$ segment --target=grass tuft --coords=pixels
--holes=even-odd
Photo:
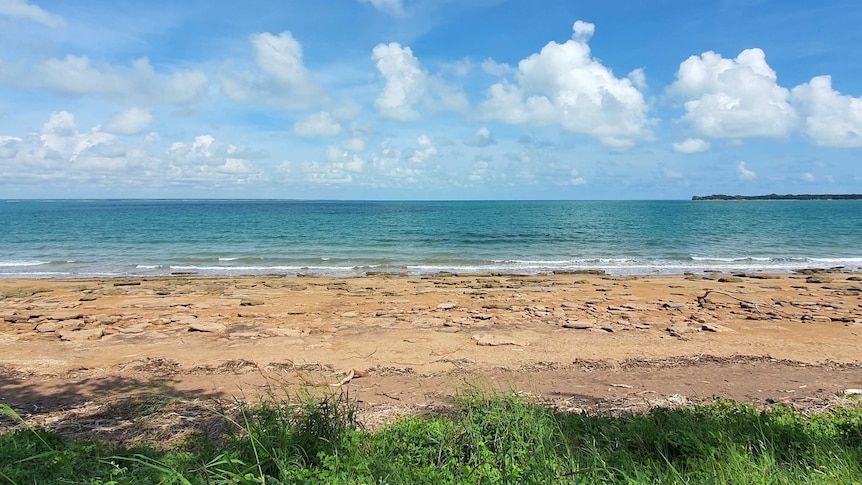
[[[26,428],[0,437],[0,483],[111,483],[219,484],[304,483],[481,484],[706,483],[821,484],[862,482],[862,405],[858,404],[808,416],[779,405],[762,411],[745,404],[722,400],[692,408],[655,408],[646,413],[617,416],[559,413],[527,396],[471,391],[457,395],[450,413],[431,417],[406,417],[374,432],[362,429],[356,418],[356,406],[345,394],[282,400],[270,396],[253,405],[242,405],[236,414],[222,417],[229,423],[230,435],[195,439],[180,450],[157,451],[152,448],[118,448],[106,443],[70,441],[49,431]],[[0,414],[21,420],[8,406],[0,405]]]

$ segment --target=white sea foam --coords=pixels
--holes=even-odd
[[[45,264],[49,264],[49,262],[41,261],[0,261],[0,267],[20,267],[33,266],[37,266]]]
[[[690,259],[694,261],[703,262],[763,262],[786,261],[793,261],[804,262],[809,260],[809,258],[799,257],[755,257],[751,256],[729,257],[701,256],[691,256]]]

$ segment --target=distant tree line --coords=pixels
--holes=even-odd
[[[743,195],[733,195],[716,194],[705,196],[692,196],[693,201],[701,200],[858,200],[862,199],[862,194],[786,194],[782,195],[776,194],[747,196]]]

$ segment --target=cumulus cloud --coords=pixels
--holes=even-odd
[[[385,80],[385,85],[383,91],[375,101],[375,106],[381,116],[402,121],[412,120],[419,117],[419,113],[414,108],[414,104],[418,102],[426,89],[426,73],[419,68],[419,63],[409,47],[402,48],[398,43],[378,44],[373,50],[373,58],[376,62],[376,67]]]
[[[581,20],[576,20],[573,25],[573,29],[574,33],[573,38],[579,41],[584,42],[588,41],[594,34],[595,30],[595,25],[591,23],[585,22]]]
[[[312,160],[299,162],[285,161],[278,166],[277,171],[284,182],[292,184],[303,185],[332,186],[339,186],[353,182],[355,175],[361,171],[364,165],[364,160],[354,155],[348,160],[337,162],[321,162]]]
[[[746,169],[746,163],[742,161],[737,163],[736,169],[737,177],[741,180],[746,181],[753,180],[757,178],[756,172]]]
[[[106,98],[123,104],[138,105],[169,104],[185,104],[194,101],[201,95],[206,82],[206,74],[197,70],[176,71],[168,75],[157,74],[147,58],[136,59],[128,66],[92,66],[88,57],[69,55],[61,59],[50,59],[40,64],[32,66],[13,65],[0,63],[0,83],[22,89],[40,88],[71,96],[96,96]]]
[[[509,74],[513,72],[513,68],[507,64],[498,63],[492,59],[486,59],[481,65],[481,69],[488,74],[499,77],[502,77]]]
[[[362,171],[365,164],[364,159],[357,153],[352,151],[344,145],[331,145],[326,147],[323,158],[324,160],[333,164],[339,168],[347,171],[357,173]]]
[[[594,30],[594,25],[578,20],[573,26],[573,37],[564,43],[549,42],[540,52],[520,61],[514,73],[514,82],[504,81],[491,85],[486,94],[486,98],[479,106],[480,113],[485,119],[501,121],[510,124],[559,125],[566,131],[594,136],[607,146],[615,148],[628,148],[640,141],[653,138],[649,126],[655,121],[648,118],[648,105],[635,84],[646,84],[642,71],[631,74],[631,78],[616,78],[610,69],[592,56],[588,41]]]
[[[28,181],[52,179],[57,180],[74,180],[95,179],[103,176],[104,173],[127,168],[126,151],[125,145],[113,135],[95,129],[88,132],[80,132],[71,113],[65,111],[53,112],[39,131],[22,137],[0,137],[0,167],[4,168],[5,177],[11,180]]]
[[[380,43],[372,50],[372,57],[378,70],[385,82],[383,90],[374,103],[379,116],[400,121],[417,120],[420,116],[417,104],[433,110],[446,110],[457,111],[465,109],[468,104],[463,92],[430,75],[422,68],[410,48],[396,43],[384,44]]]
[[[647,85],[645,72],[643,68],[637,68],[630,72],[627,77],[632,83],[636,88],[642,91],[646,89]]]
[[[261,104],[287,110],[300,110],[319,104],[326,99],[326,94],[322,86],[316,81],[303,64],[302,46],[288,30],[276,35],[267,32],[252,34],[249,39],[254,49],[257,72],[231,70],[229,65],[221,74],[221,84],[223,93],[232,101]]]
[[[810,82],[795,87],[792,91],[792,97],[794,104],[799,106],[804,118],[803,131],[814,143],[820,146],[841,147],[862,147],[862,97],[854,97],[843,95],[832,88],[831,77],[827,75],[812,78]]]
[[[676,142],[672,144],[673,150],[679,153],[691,154],[705,151],[709,149],[709,143],[699,138],[688,138],[681,142]]]
[[[226,144],[219,142],[211,135],[198,135],[190,142],[174,142],[164,154],[164,158],[170,170],[171,179],[172,183],[192,183],[229,181],[243,183],[259,178],[261,172],[256,169],[250,157],[254,155],[244,148],[231,144]]]
[[[345,150],[357,153],[364,151],[365,147],[365,142],[362,138],[354,136],[345,140],[342,144],[342,146]]]
[[[378,10],[397,16],[403,15],[404,11],[403,7],[402,0],[358,0],[364,4],[370,4]]]
[[[706,52],[699,56],[692,56],[680,64],[675,81],[668,89],[670,94],[687,99],[684,103],[686,113],[681,119],[690,123],[702,136],[714,138],[774,137],[788,135],[796,123],[796,112],[789,102],[790,91],[778,85],[775,71],[767,64],[764,52],[759,48],[743,50],[735,59],[726,59],[712,51]]]
[[[812,173],[808,172],[804,173],[803,173],[801,177],[803,181],[810,182],[815,182],[816,178],[815,177]]]
[[[486,147],[497,143],[492,134],[490,130],[486,127],[480,127],[476,132],[473,137],[465,142],[466,145],[476,147]]]
[[[418,165],[424,163],[429,158],[437,153],[437,149],[432,142],[429,137],[425,135],[418,136],[417,142],[418,146],[411,157],[409,159],[410,162]]]
[[[230,184],[244,184],[261,178],[261,171],[255,167],[253,159],[262,155],[244,147],[218,141],[210,135],[201,135],[188,142],[175,142],[166,149],[160,145],[158,135],[152,133],[142,137],[119,137],[103,130],[101,125],[84,132],[77,127],[74,115],[66,111],[60,111],[51,114],[39,131],[20,137],[0,137],[0,172],[4,172],[4,181],[24,184],[54,181],[59,185],[70,183],[112,187],[137,185],[151,187],[170,185],[201,186],[222,186]]]
[[[0,136],[0,159],[9,159],[14,158],[17,154],[19,146],[21,142],[21,138],[8,136]]]
[[[329,113],[325,111],[318,112],[296,122],[293,127],[293,133],[302,137],[330,137],[339,134],[342,130],[341,125],[334,121]]]
[[[328,145],[317,159],[298,161],[285,160],[277,167],[276,172],[284,183],[298,185],[330,186],[334,187],[346,184],[362,184],[366,161],[361,154],[365,147],[364,141],[357,137],[352,137],[337,145]]]
[[[74,161],[78,159],[80,155],[95,146],[112,142],[115,138],[111,135],[95,131],[91,133],[79,133],[72,114],[65,111],[52,113],[48,121],[43,126],[39,138],[49,157],[58,157],[63,160]]]
[[[564,185],[577,186],[584,185],[588,182],[581,176],[580,177],[579,171],[575,169],[571,169],[568,174],[570,176],[565,181]]]
[[[137,107],[133,107],[118,113],[111,117],[111,119],[102,126],[102,131],[120,135],[134,135],[142,132],[153,122],[153,117],[149,110]]]
[[[62,17],[45,11],[37,5],[30,4],[25,0],[0,0],[0,16],[4,16],[28,19],[53,28],[66,26],[66,22]]]

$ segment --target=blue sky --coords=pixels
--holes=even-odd
[[[862,5],[857,0],[810,1],[732,0],[697,2],[677,0],[612,0],[600,2],[468,0],[188,1],[0,0],[0,198],[94,198],[109,197],[363,199],[681,199],[713,193],[861,193],[862,185]]]

